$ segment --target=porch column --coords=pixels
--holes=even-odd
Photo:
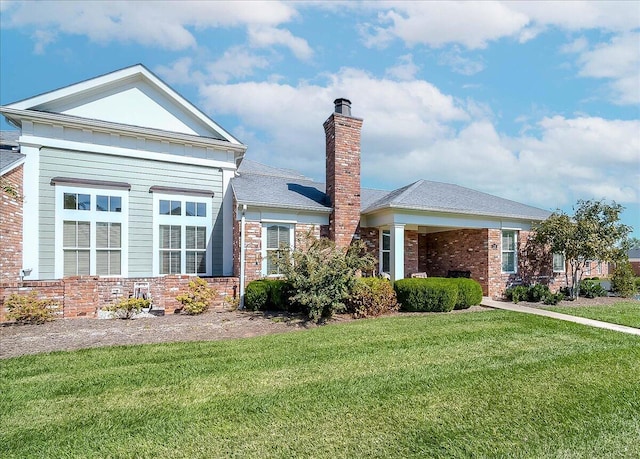
[[[393,281],[405,278],[404,277],[404,225],[400,224],[392,224],[390,230],[390,274],[392,282]]]

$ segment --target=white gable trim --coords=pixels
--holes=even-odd
[[[157,89],[168,97],[209,128],[219,133],[229,142],[235,145],[243,145],[238,140],[183,97],[167,85],[163,81],[141,64],[132,66],[75,84],[7,105],[7,108],[22,110],[29,110],[65,98],[74,97],[83,93],[90,93],[102,90],[108,87],[143,80]]]

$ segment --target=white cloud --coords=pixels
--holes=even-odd
[[[416,75],[420,68],[413,62],[413,57],[410,53],[399,57],[396,65],[385,70],[385,75],[392,78],[399,80],[406,81],[414,79]]]
[[[324,177],[324,136],[322,124],[333,110],[332,101],[338,97],[347,97],[353,102],[353,115],[364,119],[362,138],[362,171],[365,185],[392,189],[422,178],[458,184],[553,210],[581,198],[607,198],[629,203],[640,202],[636,183],[640,178],[638,163],[640,159],[640,121],[609,120],[597,117],[583,116],[571,118],[552,116],[531,120],[531,127],[525,133],[511,137],[497,131],[488,107],[469,101],[459,101],[443,93],[426,81],[396,81],[376,78],[362,71],[346,68],[328,77],[325,84],[238,83],[229,85],[214,84],[201,87],[204,108],[214,116],[231,115],[239,119],[244,133],[250,139],[267,139],[257,145],[250,145],[248,156],[274,165],[296,169],[321,181]]]
[[[2,27],[30,27],[45,32],[87,36],[92,41],[103,43],[114,41],[129,42],[175,50],[196,47],[196,39],[190,29],[248,26],[255,27],[274,27],[292,20],[298,14],[291,4],[276,1],[252,2],[250,7],[244,2],[161,1],[118,2],[54,1],[32,2],[14,2],[3,8]],[[295,51],[304,54],[303,47],[292,36],[287,39]],[[41,47],[47,44],[46,40],[38,42]]]
[[[367,2],[365,7],[378,12],[377,23],[361,23],[359,29],[366,46],[385,46],[394,39],[399,39],[409,46],[422,44],[437,48],[449,44],[457,44],[469,49],[485,48],[489,42],[508,37],[518,38],[521,43],[532,39],[551,26],[572,32],[590,29],[599,29],[616,33],[624,33],[640,27],[640,17],[636,1],[572,1],[542,2],[538,1],[500,2],[493,1],[477,2],[452,1],[446,2],[398,2]]]
[[[252,46],[263,48],[275,45],[282,45],[290,49],[297,58],[303,60],[309,60],[313,55],[313,51],[308,44],[306,40],[293,36],[289,31],[273,27],[267,27],[263,26],[257,27],[249,27],[249,39]]]
[[[407,45],[424,44],[434,47],[439,47],[451,43],[457,43],[471,49],[484,48],[488,42],[502,37],[515,35],[530,22],[526,15],[511,9],[508,4],[496,2],[387,2],[379,3],[373,2],[369,6],[383,10],[378,15],[378,25],[365,26],[360,31],[367,46],[384,45],[394,37],[401,38]]]
[[[474,60],[463,56],[459,46],[453,46],[451,49],[442,53],[439,58],[439,63],[450,67],[455,72],[460,74],[469,76],[481,72],[485,67],[484,63],[479,59]]]

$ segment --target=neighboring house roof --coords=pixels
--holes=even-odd
[[[628,252],[628,256],[629,260],[640,260],[640,249],[630,249]]]
[[[36,112],[65,115],[71,117],[155,129],[224,141],[239,146],[243,144],[239,141],[140,63],[123,69],[1,107],[0,112],[12,120],[19,120],[30,112]]]
[[[547,211],[478,191],[452,184],[421,180],[393,191],[384,196],[363,209],[363,213],[369,213],[388,208],[442,212],[525,219],[542,220],[546,219],[551,213]]]
[[[453,184],[421,180],[404,187],[391,191],[361,188],[361,213],[371,213],[388,208],[475,215],[533,220],[545,220],[551,212]],[[238,176],[231,181],[236,199],[239,203],[269,207],[312,210],[326,212],[331,210],[329,199],[325,192],[325,184],[313,181],[287,170],[262,165],[253,161],[245,167],[246,159],[240,166]]]

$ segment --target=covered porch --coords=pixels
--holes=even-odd
[[[485,296],[497,297],[501,295],[508,284],[517,278],[517,255],[519,247],[531,226],[522,222],[461,215],[444,215],[433,212],[398,211],[394,209],[365,218],[359,234],[378,261],[376,268],[377,274],[386,272],[393,281],[425,272],[427,277],[446,277],[459,272],[468,272],[471,278],[479,282]],[[507,234],[511,235],[512,245],[504,246],[502,237]],[[503,266],[503,257],[510,259]]]

